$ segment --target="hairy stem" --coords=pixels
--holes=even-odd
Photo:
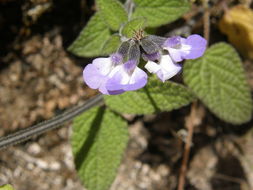
[[[124,5],[126,10],[128,14],[128,18],[129,20],[132,15],[133,10],[134,8],[134,4],[132,0],[126,0],[125,5]]]
[[[30,127],[21,130],[12,134],[0,138],[0,149],[2,149],[16,144],[21,143],[35,136],[39,135],[48,131],[56,128],[60,126],[64,123],[71,120],[78,115],[95,106],[103,103],[103,96],[101,95],[97,95],[97,96],[89,100],[82,105],[73,107],[69,109],[63,113],[51,119],[42,122]]]

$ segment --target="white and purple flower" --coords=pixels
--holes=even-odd
[[[182,67],[183,66],[181,66],[173,61],[170,56],[171,55],[162,55],[161,58],[157,64],[156,62],[149,60],[145,66],[145,68],[151,73],[152,73],[156,74],[159,79],[163,82],[164,82],[179,73]]]
[[[133,39],[123,42],[116,53],[107,58],[95,58],[92,63],[86,66],[83,72],[83,77],[85,82],[91,89],[98,89],[102,94],[114,95],[123,93],[129,91],[137,90],[144,87],[146,85],[148,76],[143,70],[138,67],[140,57],[141,53],[143,58],[147,62],[145,67],[150,73],[154,73],[163,82],[171,78],[180,72],[183,67],[176,62],[180,62],[186,59],[195,59],[202,56],[206,48],[207,43],[205,39],[198,35],[195,34],[185,38],[178,36],[172,37],[167,39],[162,37],[152,35],[144,37],[137,42],[138,39]],[[142,48],[142,53],[140,50],[140,44]]]
[[[98,89],[101,93],[105,94],[112,95],[120,94],[126,91],[136,90],[145,86],[147,82],[147,75],[144,71],[137,67],[136,61],[129,61],[124,64],[122,62],[122,56],[119,54],[114,54],[107,58],[97,58],[93,60],[92,64],[88,64],[85,68],[83,72],[83,77],[85,82],[90,88],[94,89]]]
[[[130,60],[125,63],[117,67],[114,71],[114,72],[108,80],[106,84],[106,89],[109,91],[119,91],[119,90],[123,92],[127,91],[131,91],[136,90],[142,88],[146,85],[148,76],[147,75],[144,71],[137,67],[136,63],[138,63],[134,60]]]
[[[156,74],[159,79],[163,82],[171,78],[180,72],[182,67],[181,65],[177,64],[177,62],[181,62],[185,59],[195,59],[202,56],[206,48],[206,40],[200,36],[195,34],[196,35],[192,35],[187,38],[183,38],[179,36],[172,37],[165,40],[162,46],[163,49],[168,51],[168,54],[165,54],[157,52],[152,54],[144,54],[143,58],[148,60],[147,65],[146,63],[145,67],[149,72],[154,73]],[[153,38],[155,38],[154,35]]]
[[[185,59],[195,59],[201,57],[204,53],[206,48],[207,42],[204,38],[199,35],[195,34],[190,36],[186,38],[183,38],[179,36],[177,36],[169,38],[164,42],[163,47],[164,49],[168,50],[169,53],[171,57],[174,61],[179,62]]]

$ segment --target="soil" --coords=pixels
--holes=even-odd
[[[64,0],[0,0],[0,124],[0,135],[2,136],[52,117],[58,113],[95,95],[97,92],[88,88],[83,82],[82,75],[82,69],[91,60],[77,57],[68,52],[67,48],[77,35],[95,10],[93,1],[78,0],[74,1]],[[181,109],[156,115],[136,116],[125,116],[129,122],[130,141],[116,179],[110,190],[171,190],[176,189],[178,176],[182,158],[184,141],[187,133],[184,127],[186,118],[189,114],[190,105]],[[190,190],[248,190],[253,189],[253,120],[241,126],[233,126],[221,121],[208,111],[202,104],[198,103],[196,120],[198,124],[195,128],[185,189]],[[84,189],[76,173],[69,141],[69,137],[71,133],[71,122],[61,127],[21,144],[6,149],[0,152],[0,185],[8,183],[12,184],[16,190],[80,190]],[[157,32],[166,35],[179,32],[186,33],[202,30],[202,24],[198,15],[193,18],[193,26],[186,23],[182,20],[160,28]],[[248,81],[253,91],[253,68],[252,61],[243,59]],[[226,38],[217,31],[215,23],[212,23],[211,43]],[[193,16],[196,9],[192,9]],[[171,33],[164,32],[171,30]]]

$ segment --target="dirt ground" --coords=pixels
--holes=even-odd
[[[76,57],[66,50],[94,11],[93,1],[79,0],[75,1],[65,0],[0,0],[0,135],[2,136],[52,117],[58,113],[93,96],[96,92],[86,87],[83,82],[82,75],[82,68],[91,60]],[[172,190],[176,188],[179,169],[181,165],[185,135],[184,122],[190,110],[190,105],[179,110],[157,115],[135,116],[126,116],[129,122],[130,140],[117,177],[110,190]],[[223,122],[218,119],[199,103],[197,110],[198,114],[196,118],[198,125],[194,130],[194,134],[186,185],[186,190],[253,190],[253,120],[241,126],[233,126]],[[71,122],[59,128],[14,147],[10,147],[0,152],[0,185],[8,183],[12,184],[16,190],[80,190],[84,189],[76,173],[73,161],[69,139],[71,132]],[[158,32],[165,35],[172,28],[172,33],[182,29],[185,33],[202,29],[201,22],[196,22],[193,28],[180,20],[170,25],[160,28]],[[243,60],[248,81],[253,91],[253,65],[251,61]],[[211,42],[227,39],[217,31],[214,22]]]

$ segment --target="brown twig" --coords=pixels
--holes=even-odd
[[[179,176],[178,185],[178,190],[182,190],[184,189],[186,173],[187,173],[187,168],[190,152],[192,141],[195,123],[194,121],[197,116],[196,112],[196,108],[197,104],[198,103],[194,102],[191,107],[191,111],[189,116],[186,119],[186,127],[188,131],[188,133],[184,149],[183,158]],[[202,4],[205,10],[203,20],[204,18],[204,36],[207,41],[207,43],[209,42],[210,30],[210,12],[208,4],[209,0],[202,0]]]
[[[185,182],[185,178],[187,170],[187,166],[189,158],[192,141],[194,128],[195,124],[195,121],[194,123],[197,114],[196,113],[196,109],[197,103],[195,102],[194,101],[191,107],[190,115],[186,118],[186,125],[185,125],[188,131],[188,132],[184,149],[183,158],[180,171],[178,183],[178,190],[183,190],[184,188]]]
[[[244,184],[248,185],[247,184],[243,179],[231,176],[225,175],[220,173],[216,173],[213,177],[213,178],[220,179],[226,181],[232,182],[240,184],[240,185]]]
[[[204,27],[204,37],[207,41],[207,43],[209,42],[210,32],[210,12],[209,8],[208,3],[209,0],[203,0],[202,4],[204,8],[204,14],[203,18],[204,24],[203,23]]]

